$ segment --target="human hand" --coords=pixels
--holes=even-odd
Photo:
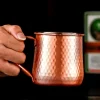
[[[26,40],[26,38],[20,27],[16,25],[2,25],[4,26],[0,26],[0,72],[2,72],[7,75],[12,76],[17,76],[19,74],[20,70],[18,66],[13,63],[21,64],[25,62],[26,57],[24,53],[23,54],[24,47],[25,49],[24,40]]]

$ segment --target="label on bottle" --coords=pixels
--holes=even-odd
[[[85,72],[90,73],[100,73],[100,12],[94,11],[96,12],[90,11],[92,12],[85,12],[84,17],[84,31],[85,37],[84,35],[85,43],[84,47],[85,55]]]

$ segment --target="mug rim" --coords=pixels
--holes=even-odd
[[[34,32],[34,34],[39,35],[65,35],[68,36],[66,35],[71,36],[84,36],[84,34],[75,32]]]

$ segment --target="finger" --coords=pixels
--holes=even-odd
[[[6,74],[6,75],[13,76],[17,76],[19,74],[20,70],[21,69],[17,66],[13,64],[6,61],[7,60],[0,59],[0,71]]]
[[[24,53],[15,51],[11,49],[7,48],[3,45],[0,45],[0,58],[5,59],[5,60],[10,61],[14,63],[21,64],[25,62],[26,57]]]
[[[17,39],[22,40],[26,40],[26,38],[23,32],[22,33],[22,28],[21,30],[20,26],[16,25],[4,25],[3,28],[4,28]]]
[[[4,29],[5,28],[0,27],[0,43],[11,49],[15,50],[16,51],[22,52],[24,50],[25,46],[23,41],[20,41],[16,39]]]
[[[12,49],[16,51],[23,52],[23,51],[25,47],[25,45],[23,41],[19,41],[12,36],[8,36],[10,37],[6,39],[3,43],[6,47]]]

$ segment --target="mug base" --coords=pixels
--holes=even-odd
[[[34,84],[38,85],[49,86],[69,86],[67,87],[72,86],[80,86],[82,84],[82,80],[80,81],[81,80],[71,81],[55,81],[41,80],[32,80]]]

